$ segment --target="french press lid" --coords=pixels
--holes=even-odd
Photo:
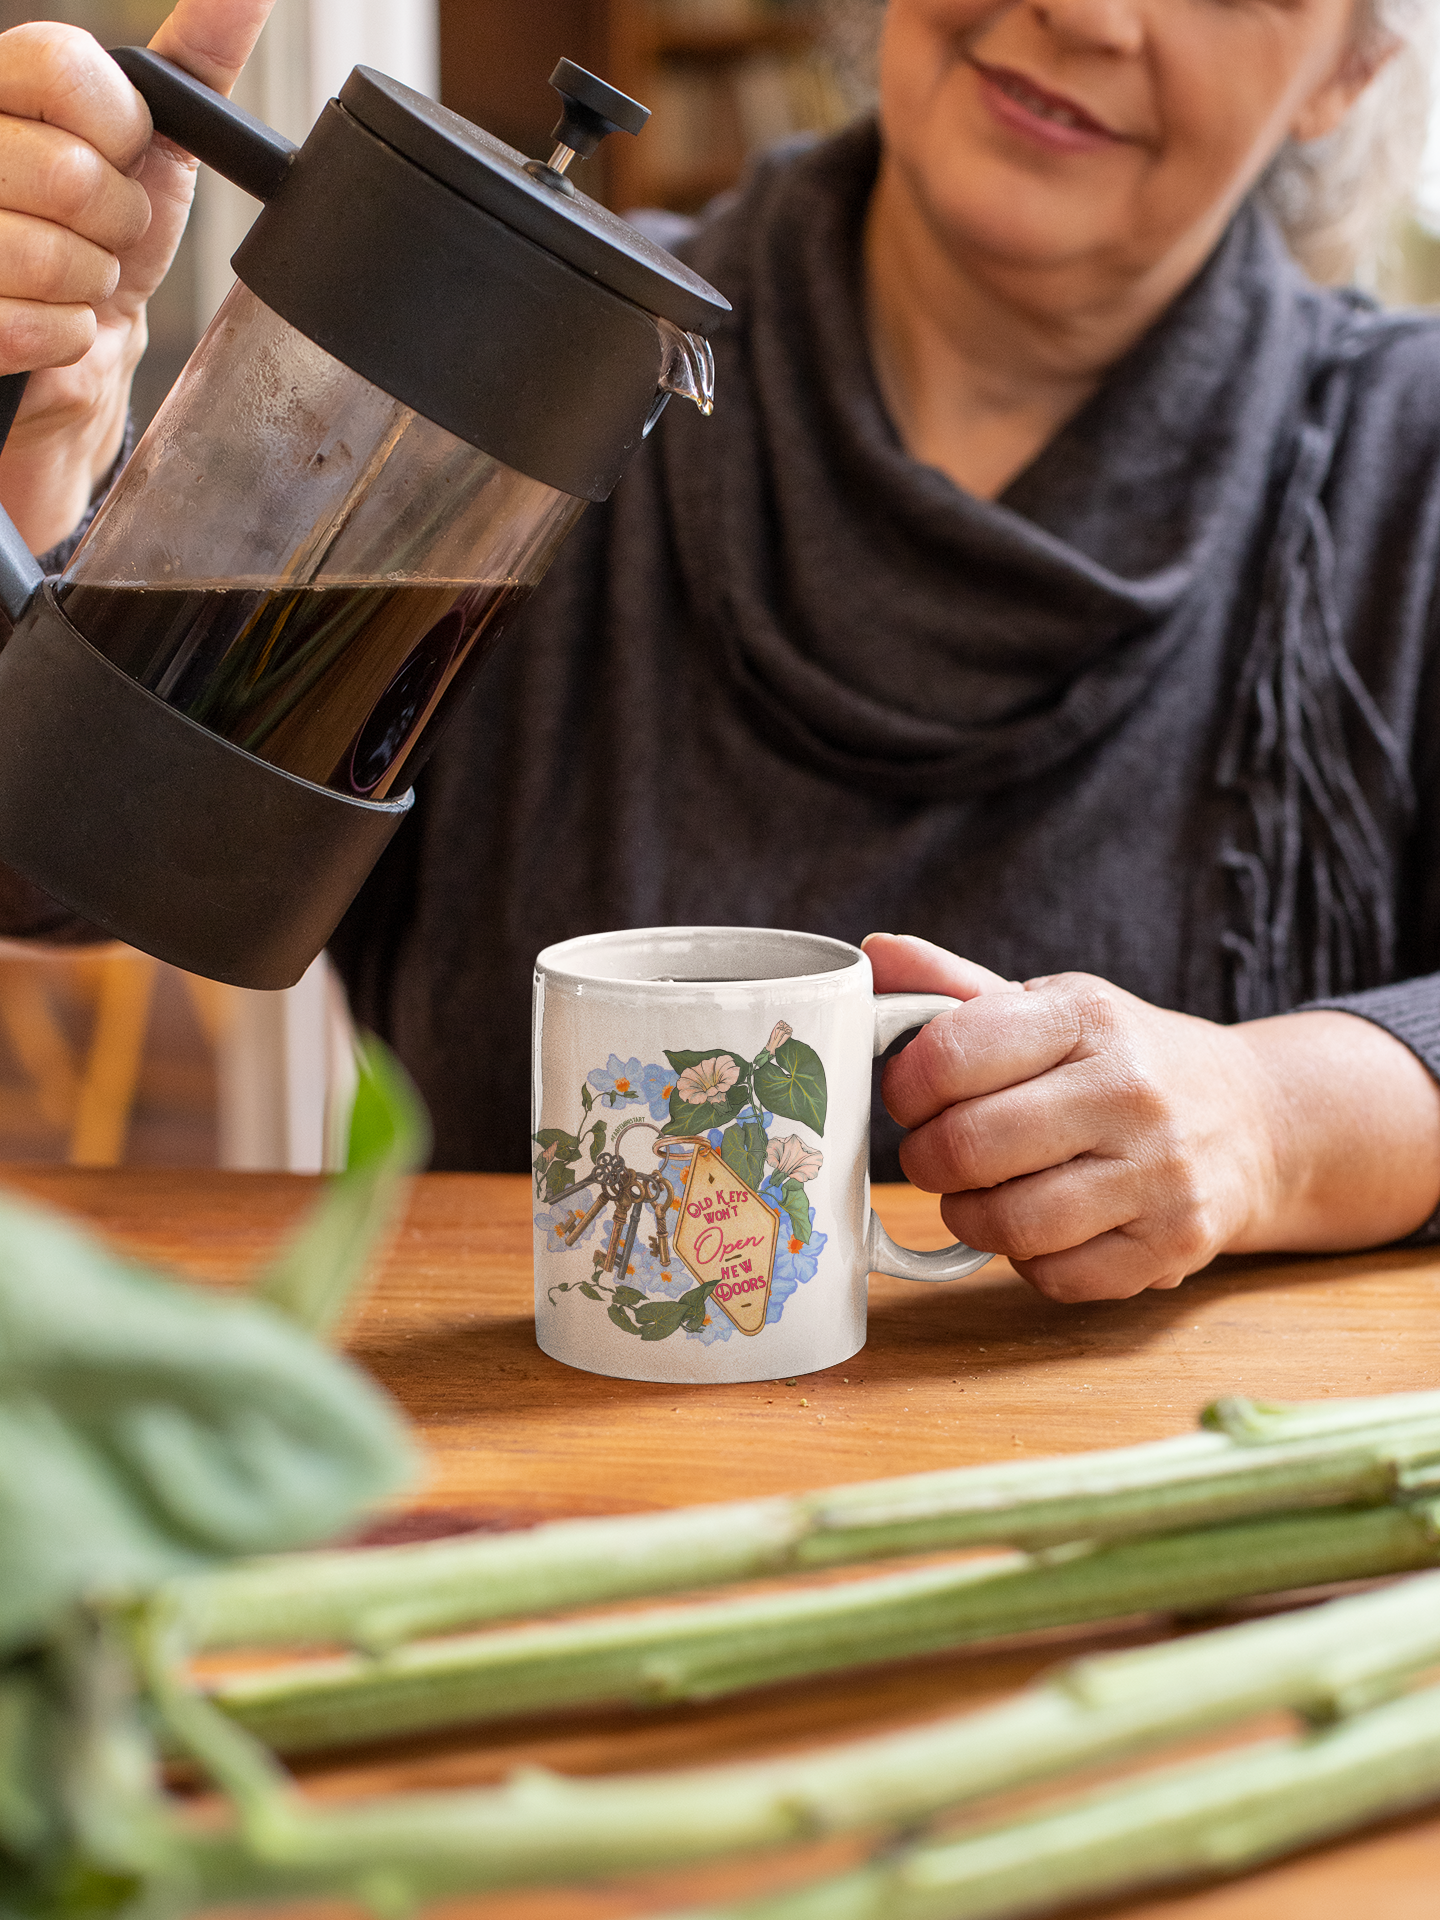
[[[150,51],[126,47],[113,55],[150,104],[157,127],[265,204],[231,262],[242,283],[293,327],[380,389],[519,472],[588,500],[606,498],[653,416],[667,348],[662,325],[701,334],[729,304],[693,271],[573,186],[563,167],[611,131],[639,131],[647,110],[566,61],[551,76],[566,103],[550,163],[530,162],[498,139],[394,79],[357,67],[299,148]]]
[[[571,155],[592,153],[606,131],[640,133],[649,111],[565,59],[550,77],[566,108],[553,135],[558,149],[548,165],[532,161],[492,135],[398,81],[365,67],[356,67],[338,95],[340,104],[370,132],[467,199],[606,287],[685,330],[703,332],[730,305],[699,275],[602,205],[577,190],[563,171]]]

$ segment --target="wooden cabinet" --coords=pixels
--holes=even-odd
[[[559,105],[545,83],[556,60],[565,54],[651,107],[654,117],[638,140],[613,135],[593,162],[578,164],[574,176],[584,189],[620,209],[646,205],[692,211],[736,181],[749,154],[800,130],[830,131],[850,117],[860,101],[831,49],[828,6],[812,0],[533,0],[521,9],[505,0],[441,0],[441,97],[450,105],[528,153],[544,158]]]

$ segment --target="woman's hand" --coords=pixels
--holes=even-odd
[[[145,304],[169,267],[188,215],[197,163],[167,141],[151,138],[150,116],[138,93],[89,34],[54,22],[31,22],[0,36],[0,374],[32,372],[26,395],[0,464],[0,495],[32,549],[41,552],[70,533],[121,445],[132,374],[146,343]],[[274,0],[181,0],[150,44],[210,86],[228,94],[271,9]]]
[[[879,991],[951,992],[968,1004],[931,1022],[885,1069],[886,1108],[911,1133],[901,1149],[902,1166],[917,1187],[943,1193],[942,1216],[960,1240],[1004,1254],[1038,1290],[1060,1301],[1126,1297],[1150,1287],[1172,1287],[1223,1251],[1320,1250],[1381,1244],[1417,1229],[1440,1204],[1440,1088],[1410,1050],[1379,1027],[1347,1013],[1309,1012],[1229,1027],[1158,1009],[1092,975],[1068,974],[1032,980],[1021,989],[923,941],[878,934],[865,942]]]

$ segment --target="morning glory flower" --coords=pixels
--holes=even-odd
[[[727,1094],[739,1079],[739,1067],[729,1055],[718,1055],[686,1069],[680,1076],[678,1090],[682,1100],[691,1105],[723,1105]]]

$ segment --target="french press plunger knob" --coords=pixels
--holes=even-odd
[[[563,57],[550,75],[550,84],[560,95],[565,108],[551,135],[556,144],[547,163],[530,162],[525,170],[534,177],[569,194],[574,192],[573,184],[564,176],[575,157],[589,157],[607,136],[618,131],[638,136],[650,118],[650,109]]]

